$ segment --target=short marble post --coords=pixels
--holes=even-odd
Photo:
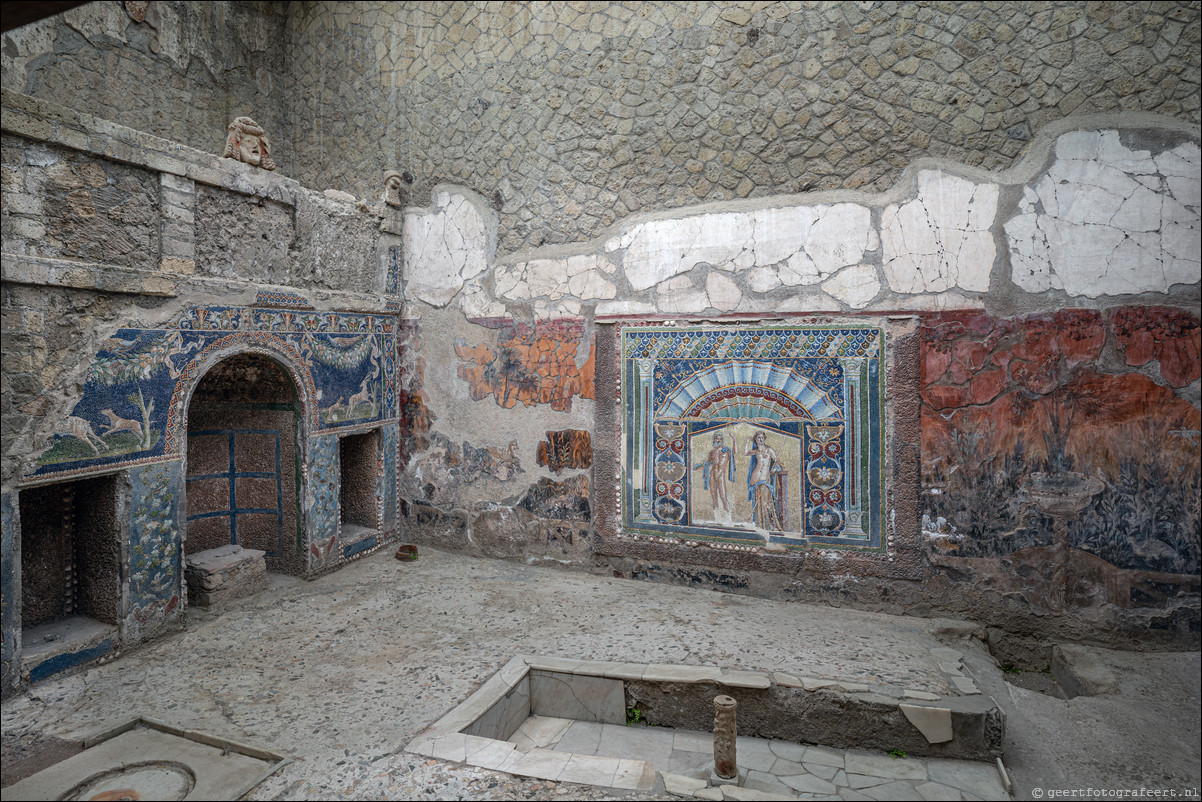
[[[737,701],[728,695],[719,695],[714,699],[715,717],[713,733],[714,767],[715,776],[723,780],[735,780],[737,776],[736,749],[736,737],[737,733],[736,718]]]

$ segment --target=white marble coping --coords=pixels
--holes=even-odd
[[[518,655],[514,660],[522,660],[530,669],[588,676],[635,681],[681,683],[685,684],[716,683],[731,687],[756,688],[768,688],[775,684],[783,687],[802,688],[808,691],[824,689],[848,693],[874,693],[898,698],[925,699],[929,696],[935,701],[941,698],[924,692],[897,688],[894,693],[882,692],[887,686],[875,687],[863,684],[820,678],[799,677],[790,673],[745,670],[706,666],[595,661],[533,655]]]
[[[407,750],[438,759],[466,763],[472,766],[559,782],[569,782],[630,790],[650,791],[654,787],[656,776],[655,768],[647,761],[590,756],[539,748],[522,751],[509,742],[454,732],[436,737],[421,736],[407,746]]]
[[[943,701],[943,697],[928,692],[796,676],[781,672],[766,672],[705,666],[595,661],[536,655],[516,655],[463,702],[407,745],[407,751],[441,759],[548,779],[603,785],[608,783],[595,780],[571,779],[576,776],[611,777],[615,781],[645,783],[649,770],[652,783],[656,772],[642,761],[620,761],[631,765],[621,768],[616,759],[613,766],[596,764],[601,758],[568,761],[573,756],[542,749],[513,753],[513,743],[462,733],[525,679],[532,670],[580,676],[636,681],[691,684],[712,683],[737,688],[766,689],[775,685],[812,692],[821,690],[863,695],[874,703],[879,703],[923,707]],[[645,789],[651,786],[617,784],[608,787]],[[635,764],[643,763],[647,770]]]

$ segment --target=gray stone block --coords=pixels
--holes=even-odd
[[[1069,698],[1114,693],[1118,690],[1117,680],[1109,668],[1087,647],[1065,644],[1059,644],[1053,647],[1051,666],[1051,673]]]
[[[207,607],[218,607],[233,600],[251,595],[268,587],[266,564],[263,551],[243,548],[237,545],[228,545],[186,556],[185,573],[188,589],[188,599],[190,604]]]

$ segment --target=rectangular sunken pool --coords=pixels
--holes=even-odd
[[[1000,710],[986,695],[944,696],[883,686],[873,687],[798,677],[783,673],[722,669],[718,667],[618,663],[520,655],[513,658],[468,699],[413,740],[406,750],[422,755],[525,776],[635,790],[650,790],[656,785],[656,768],[645,760],[593,756],[535,747],[524,749],[510,739],[530,745],[529,740],[514,736],[528,719],[536,717],[625,725],[628,710],[636,707],[643,722],[665,727],[706,731],[712,730],[714,695],[729,694],[739,701],[738,728],[740,736],[815,744],[844,749],[902,750],[914,756],[993,761],[1000,756],[1005,724]]]

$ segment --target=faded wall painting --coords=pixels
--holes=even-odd
[[[966,560],[980,573],[986,563],[1046,565],[1053,556],[1065,565],[1051,591],[1078,605],[1107,600],[1127,606],[1197,590],[1202,526],[1199,410],[1172,390],[1198,381],[1201,329],[1197,315],[1176,308],[1122,307],[1107,311],[1078,309],[1018,318],[995,318],[981,313],[945,313],[926,317],[923,328],[922,405],[924,528],[934,561],[959,567]],[[1057,480],[1089,487],[1077,514],[1063,522],[1066,543],[1055,553],[1054,521],[1038,504],[1041,486]],[[1141,370],[1154,361],[1161,381]]]
[[[185,396],[210,354],[232,350],[257,350],[275,353],[300,375],[298,393],[303,401],[310,431],[324,431],[397,419],[395,378],[395,317],[388,315],[333,313],[278,308],[283,302],[304,303],[301,297],[262,299],[264,304],[246,307],[191,307],[171,325],[162,329],[122,328],[106,341],[94,358],[81,397],[69,416],[58,423],[53,441],[38,459],[33,475],[76,474],[127,463],[139,463],[181,455],[185,439],[183,427]]]
[[[861,324],[818,323],[785,327],[626,326],[621,329],[623,524],[627,531],[765,547],[773,552],[812,546],[878,549],[882,547],[884,408],[882,365],[885,333],[880,326]]]
[[[594,398],[594,355],[591,342],[588,359],[578,367],[577,360],[581,339],[586,336],[583,321],[566,318],[528,324],[509,320],[495,321],[507,329],[495,346],[483,344],[472,346],[460,337],[455,343],[456,354],[462,361],[458,368],[458,376],[470,384],[472,400],[481,400],[491,395],[499,406],[510,410],[519,402],[526,407],[546,403],[555,411],[571,411],[573,397]]]

